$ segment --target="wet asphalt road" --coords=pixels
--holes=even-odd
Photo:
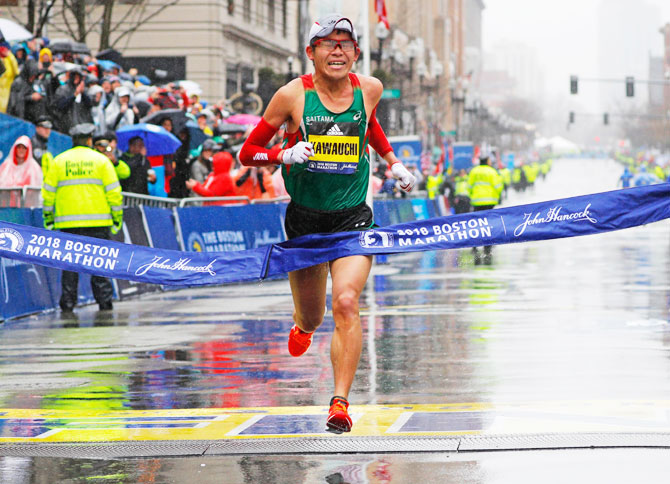
[[[476,264],[471,250],[430,252],[391,256],[387,264],[375,266],[361,301],[365,349],[350,398],[352,405],[382,403],[520,403],[551,401],[638,400],[668,400],[670,393],[669,273],[670,222],[601,235],[494,247],[491,264]],[[0,407],[96,410],[326,405],[332,393],[329,353],[332,314],[328,314],[307,355],[294,360],[286,352],[286,336],[291,326],[292,303],[286,280],[255,284],[173,291],[117,303],[112,313],[98,313],[93,306],[77,309],[75,319],[62,319],[57,312],[5,322],[0,328]],[[425,482],[548,482],[660,482],[670,469],[668,451],[637,449],[461,454],[433,454],[338,456],[263,456],[103,461],[11,457],[0,458],[0,482],[146,482],[147,476],[160,477],[154,482],[183,482],[198,475],[196,482]],[[559,160],[551,173],[531,191],[509,195],[506,206],[615,189],[621,168],[608,160]]]

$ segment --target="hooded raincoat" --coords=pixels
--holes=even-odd
[[[226,152],[220,152],[215,154],[212,161],[213,171],[209,174],[204,183],[198,183],[191,189],[197,194],[203,197],[215,197],[236,196],[237,194],[230,172],[234,161],[231,155]],[[212,205],[225,204],[224,200],[217,202],[206,202],[205,205]]]
[[[40,166],[33,157],[32,143],[28,137],[24,135],[19,137],[15,142],[10,151],[8,156],[0,166],[0,187],[4,188],[30,186],[41,187],[43,178],[42,171]],[[16,147],[20,144],[26,146],[27,150],[26,159],[20,164],[16,157]]]
[[[5,47],[0,47],[0,49],[5,49],[6,55],[0,60],[4,65],[4,72],[0,77],[0,112],[6,113],[12,84],[16,76],[19,76],[19,66],[17,61],[11,51]]]

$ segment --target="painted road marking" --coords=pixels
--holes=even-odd
[[[226,436],[235,436],[239,435],[244,431],[265,417],[267,415],[257,415],[250,418],[246,421],[237,427],[226,434]]]
[[[3,409],[0,416],[0,442],[83,442],[252,439],[278,437],[333,436],[325,431],[327,406],[250,408],[101,411],[84,411],[36,409]],[[569,401],[565,402],[536,402],[501,404],[496,405],[471,403],[431,405],[353,405],[351,416],[355,423],[350,436],[418,436],[471,435],[492,436],[504,434],[525,435],[544,433],[584,433],[591,432],[620,433],[670,433],[670,401]]]

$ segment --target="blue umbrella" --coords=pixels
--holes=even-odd
[[[195,121],[190,120],[186,122],[185,126],[188,130],[190,138],[189,150],[195,149],[199,146],[206,140],[210,138],[208,135],[203,132]]]
[[[117,130],[118,148],[123,151],[128,151],[128,142],[131,138],[140,137],[143,139],[147,152],[147,156],[154,156],[172,154],[182,145],[181,141],[175,136],[160,126],[144,123],[126,126]]]
[[[99,59],[98,61],[97,59],[97,64],[102,67],[102,69],[106,71],[110,71],[114,69],[115,68],[119,68],[120,70],[120,65],[110,60]]]

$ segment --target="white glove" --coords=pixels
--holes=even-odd
[[[312,143],[308,142],[300,141],[294,146],[285,150],[282,155],[282,162],[286,165],[290,165],[295,163],[300,164],[305,163],[308,159],[310,157],[314,155],[313,147]]]
[[[408,192],[412,189],[416,182],[416,177],[407,170],[402,163],[397,162],[391,165],[391,171],[395,178],[399,180],[400,187],[403,191]]]

